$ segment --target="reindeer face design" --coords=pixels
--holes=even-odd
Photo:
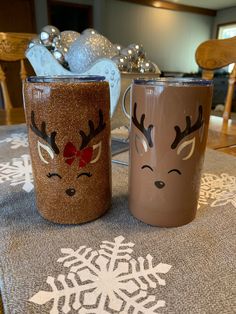
[[[101,154],[102,145],[101,141],[94,145],[90,146],[90,141],[94,138],[101,132],[106,128],[106,124],[103,120],[103,114],[101,110],[99,110],[99,123],[96,129],[93,121],[89,120],[88,124],[89,126],[89,133],[86,135],[84,131],[80,130],[79,133],[81,137],[81,143],[77,151],[76,145],[69,141],[66,143],[63,149],[63,153],[64,161],[68,166],[72,166],[72,164],[76,162],[78,171],[77,178],[78,179],[83,176],[85,176],[88,178],[92,177],[92,173],[86,171],[86,167],[88,164],[92,164],[96,163],[99,159]],[[33,132],[38,136],[37,147],[39,157],[42,162],[47,165],[50,163],[50,160],[55,160],[53,159],[61,153],[56,143],[56,138],[57,132],[53,131],[50,135],[47,134],[46,129],[46,123],[43,121],[41,124],[41,129],[38,128],[35,121],[35,114],[33,110],[31,113],[31,123],[30,127]],[[63,179],[62,174],[54,171],[51,171],[45,174],[48,179],[55,178]],[[69,187],[65,189],[65,193],[70,197],[73,197],[76,193],[76,189],[73,187]]]
[[[175,132],[176,132],[175,137],[170,147],[171,150],[176,150],[176,155],[182,155],[179,160],[186,161],[190,159],[194,153],[196,140],[196,136],[195,132],[201,128],[203,124],[202,110],[202,106],[198,107],[199,114],[197,119],[195,123],[191,126],[191,118],[188,116],[186,116],[186,127],[182,132],[178,125],[174,126]],[[145,119],[145,114],[141,114],[140,123],[137,117],[137,103],[134,103],[134,107],[132,119],[133,125],[140,131],[142,138],[140,138],[140,134],[135,134],[135,149],[137,154],[141,156],[141,160],[145,159],[143,155],[146,153],[150,156],[152,149],[154,154],[157,153],[158,156],[158,144],[155,149],[153,141],[153,134],[154,124],[149,124],[146,129],[144,125]],[[156,179],[153,183],[156,188],[161,189],[165,188],[168,180],[168,176],[167,175],[166,180],[158,179],[157,165],[152,163],[152,158],[150,158],[150,161],[140,166],[141,170],[144,170],[144,173],[150,171],[157,174]],[[167,174],[175,173],[181,176],[182,174],[182,170],[176,168],[176,165],[173,165],[173,167],[170,166],[171,169],[167,169]],[[185,149],[185,155],[181,154]],[[179,164],[178,159],[177,164]]]
[[[190,105],[180,104],[181,110],[173,105],[175,99],[169,102],[170,96],[165,94],[165,97],[169,97],[167,102],[163,102],[163,97],[158,98],[158,104],[155,100],[155,97],[143,87],[135,86],[135,90],[138,96],[133,97],[131,130],[130,135],[130,158],[129,181],[129,206],[134,215],[138,218],[150,224],[164,225],[168,225],[167,220],[169,214],[173,212],[173,217],[178,217],[172,225],[179,225],[185,220],[191,220],[190,216],[184,218],[183,215],[187,215],[188,208],[196,208],[197,204],[201,171],[206,141],[207,129],[207,125],[209,117],[210,99],[211,93],[205,93],[199,101]],[[187,98],[183,92],[182,98],[191,99],[191,91],[187,90]],[[150,86],[151,91],[156,92],[161,93]],[[209,96],[206,100],[206,106],[203,101],[207,95]],[[170,109],[171,107],[172,113],[168,114]],[[178,97],[175,89],[174,94]],[[182,109],[185,105],[187,109]],[[194,215],[190,210],[190,215]]]

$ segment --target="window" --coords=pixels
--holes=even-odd
[[[236,36],[236,22],[231,22],[233,23],[230,23],[218,25],[217,36],[218,39],[223,39],[230,38]],[[229,64],[227,71],[231,73],[233,69],[234,65],[235,64]]]
[[[218,30],[218,39],[223,39],[230,38],[236,36],[236,23],[232,23],[232,24],[223,25],[219,25]]]

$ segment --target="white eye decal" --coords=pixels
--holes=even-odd
[[[195,137],[190,140],[184,142],[178,147],[177,151],[177,155],[179,155],[184,148],[190,145],[191,145],[189,154],[186,156],[182,158],[182,160],[186,160],[190,158],[193,154],[195,147]]]
[[[101,153],[101,148],[102,146],[101,141],[97,144],[93,145],[93,150],[94,152],[97,148],[98,150],[97,154],[95,158],[96,159],[91,160],[90,163],[94,163],[98,161],[100,157]]]
[[[135,138],[135,147],[138,154],[142,156],[144,152],[147,152],[148,148],[146,141],[142,138],[142,140],[136,133]]]
[[[46,151],[49,155],[52,160],[54,157],[54,153],[53,151],[49,146],[45,145],[38,141],[37,146],[40,159],[46,164],[50,163],[44,158],[42,154],[42,150]]]

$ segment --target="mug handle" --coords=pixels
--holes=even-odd
[[[129,92],[131,88],[132,84],[128,86],[125,91],[122,99],[122,110],[126,117],[130,120],[130,113],[129,115],[126,109],[126,99],[127,95]]]

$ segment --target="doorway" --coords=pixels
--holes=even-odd
[[[49,23],[57,27],[60,31],[71,30],[79,32],[82,32],[84,29],[93,27],[93,5],[88,5],[72,3],[53,0],[48,0],[48,13]]]

